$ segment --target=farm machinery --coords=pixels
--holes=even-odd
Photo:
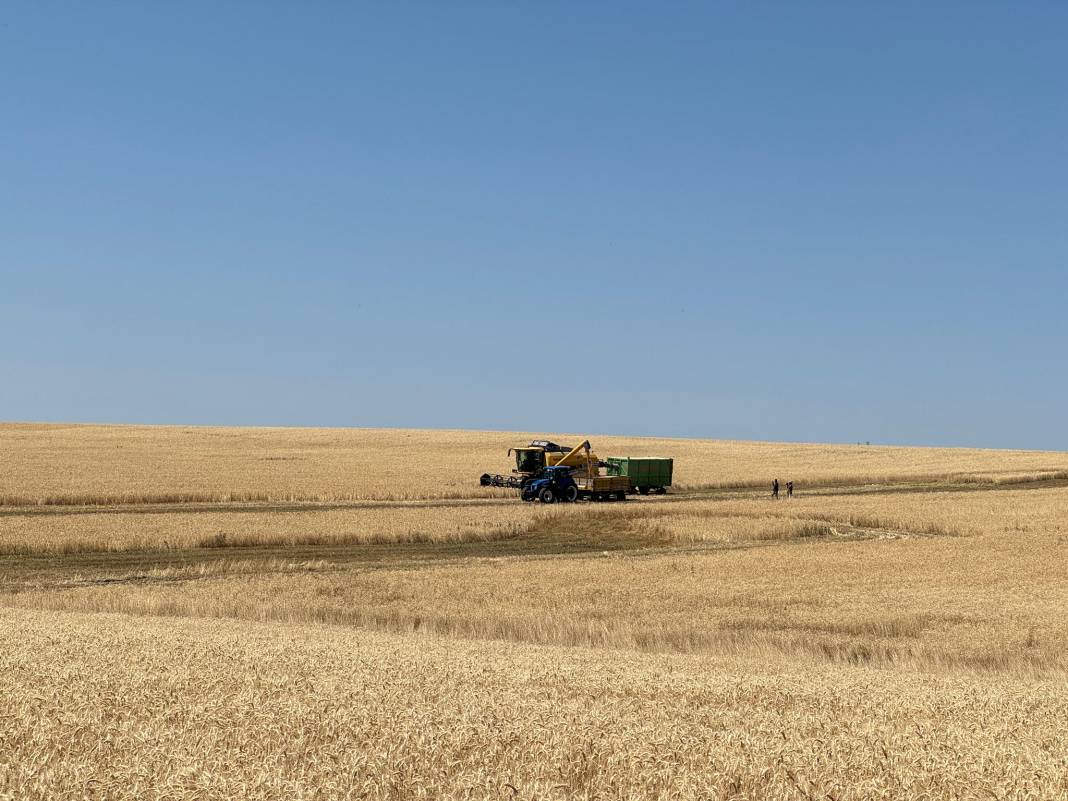
[[[515,454],[516,466],[511,475],[483,474],[480,478],[480,485],[519,489],[522,500],[545,502],[588,500],[625,500],[628,494],[664,493],[671,482],[673,460],[653,457],[611,457],[604,462],[593,453],[588,439],[570,450],[548,440],[533,440],[530,445],[509,449],[508,456]]]
[[[571,468],[586,468],[588,459],[602,467],[602,464],[596,455],[589,451],[588,440],[575,448],[568,448],[547,440],[534,440],[528,445],[508,449],[508,456],[515,454],[516,467],[512,471],[512,475],[483,474],[480,479],[480,485],[485,486],[521,488],[546,467],[559,466]]]

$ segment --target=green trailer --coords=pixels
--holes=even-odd
[[[663,494],[672,483],[673,459],[657,457],[610,457],[605,460],[608,475],[623,476],[629,477],[632,489],[644,495],[650,493]]]

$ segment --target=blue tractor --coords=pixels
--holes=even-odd
[[[541,469],[535,476],[524,484],[521,491],[521,497],[523,501],[531,502],[537,500],[544,503],[565,502],[572,502],[577,500],[579,496],[579,489],[572,475],[570,466],[549,466]]]

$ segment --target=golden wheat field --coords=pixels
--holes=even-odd
[[[499,493],[470,481],[471,475],[508,470],[507,448],[547,436],[544,432],[523,433],[435,430],[217,428],[8,424],[0,428],[4,469],[0,477],[0,502],[9,505],[261,501],[351,501],[499,497]],[[593,436],[593,445],[602,454],[669,455],[675,458],[680,488],[765,486],[775,476],[816,484],[859,484],[902,479],[997,483],[1051,476],[1068,477],[1068,453],[786,444]],[[574,445],[590,434],[553,434],[554,441]]]
[[[0,794],[5,799],[942,799],[1068,799],[1068,453],[590,437],[599,455],[664,455],[676,458],[673,492],[619,503],[523,504],[511,490],[478,487],[480,473],[508,471],[507,449],[539,436],[574,445],[585,435],[462,431],[196,428],[6,424],[0,428]],[[764,488],[774,478],[797,481],[797,497],[772,501]]]

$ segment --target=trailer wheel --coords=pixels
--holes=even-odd
[[[569,502],[573,502],[577,501],[579,494],[577,486],[572,485],[565,490],[562,496],[562,500]]]
[[[556,499],[552,489],[546,486],[541,492],[538,499],[543,503],[549,504],[554,503]]]
[[[654,490],[655,494],[662,495],[666,494],[666,489],[663,487],[659,487]]]
[[[625,501],[626,499],[626,492],[624,491],[617,491],[616,496],[617,500],[621,501]]]
[[[638,487],[638,490],[640,494],[644,496],[649,494],[650,489],[649,487],[641,486],[643,487]]]

